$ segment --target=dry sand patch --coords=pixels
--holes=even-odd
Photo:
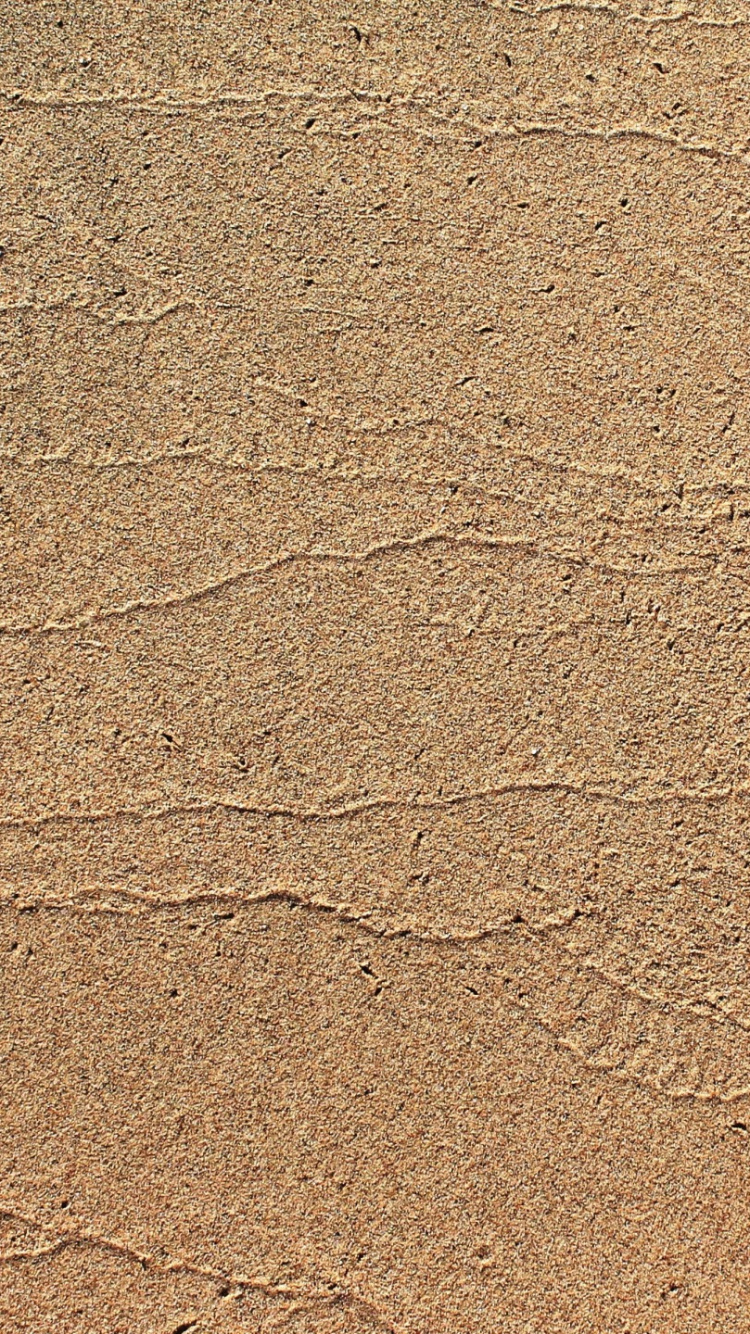
[[[744,87],[750,19],[726,0],[693,4],[362,3],[74,3],[0,4],[0,985],[0,1330],[46,1334],[177,1334],[238,1331],[699,1334],[747,1330],[750,1088],[748,655],[750,482],[746,340],[750,130]]]

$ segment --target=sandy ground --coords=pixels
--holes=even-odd
[[[0,0],[0,1329],[3,1334],[532,1334],[741,1334],[750,1330],[749,517],[750,14],[735,0],[532,4],[204,0]]]

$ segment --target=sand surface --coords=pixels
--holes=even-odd
[[[743,1334],[750,1329],[750,457],[749,453],[750,13],[738,0],[533,4],[434,1],[0,0],[0,1334]]]

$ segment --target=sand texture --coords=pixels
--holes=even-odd
[[[568,2],[350,0],[0,0],[0,1334],[748,1334],[750,1330],[750,284],[750,10],[738,0]]]

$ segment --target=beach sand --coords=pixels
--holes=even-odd
[[[747,264],[750,259],[750,19],[736,1],[529,4],[384,0],[229,3],[0,0],[0,1328],[3,1334],[715,1334],[750,1332],[750,747],[750,425]]]

